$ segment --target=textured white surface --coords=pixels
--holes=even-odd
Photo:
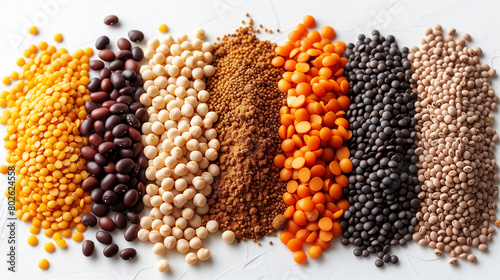
[[[169,34],[176,35],[187,32],[192,39],[195,29],[202,27],[206,30],[207,40],[212,41],[238,27],[248,11],[257,24],[263,24],[264,28],[281,29],[280,33],[262,33],[260,38],[283,43],[287,33],[307,14],[315,15],[318,26],[331,25],[336,29],[338,41],[355,42],[358,33],[369,34],[373,28],[379,29],[383,35],[393,34],[401,46],[418,45],[424,29],[439,23],[446,29],[453,27],[461,34],[470,33],[473,39],[471,46],[480,46],[483,50],[482,61],[500,70],[500,19],[498,15],[499,1],[409,1],[286,1],[270,0],[254,1],[232,0],[200,1],[122,1],[115,0],[91,1],[49,0],[36,1],[20,0],[16,1],[0,0],[0,78],[17,69],[14,62],[28,45],[45,40],[53,45],[52,35],[59,32],[64,34],[64,43],[56,45],[66,47],[70,52],[77,48],[91,46],[99,35],[108,35],[114,44],[119,37],[125,37],[129,29],[141,29],[148,39],[161,34],[156,29],[161,22],[169,25]],[[500,242],[495,235],[487,253],[475,252],[478,257],[477,264],[461,260],[455,267],[448,265],[448,258],[437,258],[430,248],[418,246],[414,241],[405,247],[392,249],[400,257],[400,263],[379,269],[374,266],[375,257],[357,258],[352,255],[353,247],[344,247],[336,239],[329,250],[318,260],[309,259],[308,264],[300,266],[293,263],[292,255],[276,236],[261,239],[262,247],[249,241],[227,245],[220,238],[221,233],[211,234],[204,244],[213,253],[210,261],[190,266],[184,261],[184,255],[169,250],[164,256],[170,263],[170,272],[163,274],[156,271],[156,264],[159,258],[151,253],[151,245],[137,241],[131,244],[123,240],[121,231],[113,234],[121,249],[131,245],[138,250],[138,257],[132,261],[126,262],[118,258],[107,259],[99,252],[104,247],[98,244],[94,257],[86,258],[81,253],[81,245],[69,240],[67,248],[48,255],[43,249],[43,245],[48,239],[40,233],[38,246],[33,248],[26,243],[29,224],[17,221],[17,273],[8,272],[7,267],[7,200],[2,193],[0,200],[0,280],[35,279],[70,279],[75,280],[126,279],[342,279],[499,279]],[[120,16],[120,25],[112,27],[103,25],[102,20],[108,13]],[[49,258],[51,268],[45,272],[37,268],[39,258]],[[33,37],[27,33],[27,28],[33,24],[39,27],[39,35]],[[2,175],[0,179],[1,193],[7,188],[7,177]],[[89,229],[84,236],[95,240],[95,229]],[[1,148],[0,163],[5,163],[5,151]],[[3,126],[0,130],[1,139],[6,134]],[[493,86],[498,90],[498,80]],[[499,130],[498,120],[494,126]],[[6,88],[1,84],[0,91]]]

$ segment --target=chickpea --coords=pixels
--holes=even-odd
[[[211,254],[209,250],[205,248],[200,248],[197,252],[197,256],[200,261],[205,261],[209,259]]]
[[[196,236],[203,240],[204,239],[208,236],[208,232],[207,228],[202,226],[203,227],[198,227],[196,230]]]
[[[220,172],[220,169],[218,165],[214,164],[210,164],[208,167],[208,171],[213,177],[217,176]]]
[[[164,240],[164,246],[168,249],[173,249],[176,245],[177,241],[175,237],[173,236],[166,236]]]
[[[235,233],[231,231],[227,230],[222,233],[222,238],[226,243],[230,244],[234,242],[235,238]]]
[[[198,193],[194,196],[193,201],[194,205],[198,207],[201,207],[205,205],[206,203],[206,198],[203,194],[199,193]]]
[[[177,244],[176,246],[179,253],[183,253],[183,254],[188,252],[190,248],[189,249],[189,244],[187,240],[182,238],[178,240],[177,239]]]
[[[199,213],[201,215],[207,214],[209,210],[209,205],[207,204],[203,205],[205,206],[197,207],[196,209],[197,213]]]
[[[196,250],[197,249],[201,248],[202,244],[202,242],[200,238],[195,236],[196,237],[194,237],[189,240],[189,244],[191,248]]]
[[[163,201],[160,195],[156,195],[152,196],[150,200],[150,204],[154,207],[159,207]]]
[[[161,213],[165,215],[171,214],[173,210],[173,205],[171,203],[165,202],[159,206],[159,208]]]
[[[199,151],[192,151],[189,156],[189,159],[195,162],[198,162],[202,160],[203,156],[201,152]]]
[[[185,259],[187,263],[192,265],[196,263],[198,260],[198,258],[196,254],[192,252],[191,252],[186,255]]]
[[[179,228],[174,226],[173,228],[172,226],[172,236],[176,238],[177,239],[181,239],[183,236],[183,230],[179,229]]]
[[[149,240],[149,232],[150,234],[149,230],[143,228],[139,230],[137,236],[138,239],[145,242],[145,241]]]
[[[220,148],[220,143],[218,139],[211,139],[208,144],[208,148],[213,148],[211,149],[219,150]]]
[[[160,208],[155,207],[150,210],[150,214],[151,218],[156,219],[161,219],[163,215],[162,214],[160,210],[158,209]]]
[[[201,216],[197,215],[195,215],[190,219],[188,220],[188,224],[192,227],[196,229],[197,228],[201,226],[202,221]],[[192,209],[194,208],[189,208]]]
[[[199,191],[199,193],[205,196],[206,197],[207,197],[211,194],[212,190],[212,189],[211,185],[206,185],[204,188]],[[204,207],[203,205],[202,207]]]
[[[174,227],[175,223],[175,218],[171,215],[165,215],[162,219],[165,225],[167,225],[171,227],[172,228]]]
[[[161,186],[166,190],[172,190],[172,189],[174,186],[174,180],[171,178],[165,178],[162,182]],[[165,200],[165,198],[164,197],[164,201],[168,202],[170,201]]]
[[[218,226],[219,226],[217,222],[218,221],[212,220],[211,220],[207,222],[206,227],[209,232],[212,233],[216,232],[218,230]]]
[[[152,250],[155,255],[161,255],[165,253],[166,248],[164,244],[160,242],[158,242],[154,244]]]
[[[184,194],[180,194],[174,197],[174,201],[173,202],[176,207],[181,208],[187,201],[187,199],[185,195]]]
[[[182,179],[177,179],[175,182],[175,189],[181,192],[185,190],[188,186],[188,184],[186,180]]]
[[[158,271],[163,272],[165,272],[169,270],[169,262],[166,260],[160,260],[157,265],[157,267]]]

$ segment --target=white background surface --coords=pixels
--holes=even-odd
[[[65,47],[71,52],[78,48],[93,46],[95,39],[101,35],[108,35],[114,44],[118,38],[125,37],[129,29],[142,29],[147,39],[161,35],[157,30],[160,23],[166,23],[172,36],[187,32],[192,39],[194,31],[201,26],[206,30],[207,40],[211,41],[238,28],[248,11],[256,23],[271,29],[281,28],[281,33],[261,33],[260,38],[283,43],[289,31],[308,13],[315,17],[319,28],[324,25],[332,25],[337,33],[337,40],[354,43],[359,33],[369,34],[373,28],[379,29],[383,35],[394,34],[400,46],[418,45],[424,29],[439,23],[446,29],[454,27],[459,34],[470,33],[473,39],[471,46],[480,46],[484,53],[481,61],[500,70],[500,18],[498,14],[499,4],[495,1],[409,1],[284,1],[270,0],[254,1],[232,0],[201,1],[72,1],[66,0],[18,1],[0,0],[0,78],[18,69],[14,62],[29,45],[44,40],[59,47]],[[102,246],[96,242],[97,252],[89,259],[81,254],[81,245],[70,240],[66,249],[57,249],[52,255],[43,251],[43,244],[50,239],[39,233],[39,245],[33,248],[26,243],[29,223],[17,222],[17,273],[7,272],[7,234],[6,221],[7,199],[2,195],[7,186],[7,175],[0,176],[0,280],[31,279],[196,279],[425,279],[500,279],[500,240],[495,236],[486,253],[476,252],[478,263],[462,261],[454,267],[448,265],[448,257],[437,258],[431,248],[419,246],[414,242],[403,248],[394,248],[392,252],[399,256],[400,263],[379,269],[374,266],[375,257],[357,258],[352,255],[353,247],[342,246],[337,238],[319,260],[309,259],[308,264],[299,266],[294,263],[291,252],[274,237],[263,238],[261,247],[250,241],[229,245],[220,240],[221,233],[211,234],[203,245],[212,251],[212,260],[191,266],[184,262],[184,255],[169,250],[164,256],[170,263],[170,271],[165,274],[157,272],[156,263],[160,259],[151,252],[152,245],[138,241],[131,244],[123,240],[123,231],[115,232],[114,237],[120,247],[133,246],[138,250],[138,258],[126,262],[117,257],[108,260],[101,254]],[[103,24],[102,19],[109,14],[117,14],[121,25],[111,27]],[[50,260],[50,269],[41,271],[36,265],[41,257]],[[37,36],[28,35],[27,28],[34,24],[40,29]],[[57,45],[51,38],[59,31],[64,37],[63,43]],[[95,240],[95,229],[89,229],[83,236]],[[5,164],[5,151],[1,148],[0,163]],[[0,135],[3,140],[5,127],[1,127]],[[497,78],[493,87],[499,89]],[[1,84],[0,91],[7,89]]]

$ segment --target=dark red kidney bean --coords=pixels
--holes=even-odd
[[[93,102],[100,103],[104,102],[105,101],[109,100],[109,95],[107,92],[103,91],[99,91],[90,94],[90,98]],[[93,112],[95,110],[94,108]]]
[[[111,244],[113,239],[110,233],[109,233],[105,231],[97,231],[96,234],[96,240],[103,244],[107,245]]]
[[[133,103],[129,106],[132,113],[134,113],[140,108],[144,108],[144,104],[143,106],[140,102],[135,102]]]
[[[98,121],[95,121],[93,126],[95,131],[99,133],[103,133],[105,130],[104,123],[100,120],[96,120]]]
[[[133,207],[138,201],[139,199],[139,195],[138,191],[134,189],[129,189],[125,194],[123,198],[123,203],[124,201],[125,206],[129,207]]]
[[[102,49],[104,50],[100,50],[98,54],[98,57],[103,60],[109,62],[113,61],[115,58],[115,53],[108,49]]]
[[[129,182],[130,178],[131,177],[125,174],[123,174],[117,173],[116,176],[118,182],[122,184]],[[128,190],[128,187],[127,188]]]
[[[115,225],[112,219],[106,216],[102,216],[104,217],[99,218],[99,225],[101,228],[102,229],[106,231],[111,232],[115,230]]]
[[[108,100],[102,103],[102,107],[110,108],[112,105],[116,103],[116,101],[114,100]]]
[[[119,92],[120,96],[127,95],[129,95],[133,93],[134,91],[135,90],[131,87],[129,86],[125,86],[119,90]]]
[[[98,149],[99,153],[103,154],[107,154],[108,153],[116,148],[116,145],[112,142],[102,142],[98,147]]]
[[[133,79],[130,81],[129,85],[134,87],[138,87],[143,85],[144,81],[142,77],[142,76],[139,75],[137,76]]]
[[[99,183],[98,179],[92,176],[88,176],[82,183],[81,186],[84,191],[89,191],[93,189],[94,188],[99,185]]]
[[[132,46],[129,40],[125,38],[119,38],[117,41],[117,45],[120,50],[130,50]]]
[[[119,157],[124,158],[132,158],[133,154],[133,151],[129,149],[120,149],[118,152]]]
[[[124,65],[124,62],[120,60],[115,60],[111,62],[109,66],[110,70],[115,71],[123,69]]]
[[[108,117],[105,123],[105,127],[107,130],[111,130],[121,122],[121,120],[119,116],[115,115],[110,115],[112,116]]]
[[[94,109],[99,108],[99,104],[98,106],[94,101],[90,100],[89,100],[85,102],[85,108],[87,113],[90,114]]]
[[[144,35],[141,31],[137,30],[131,30],[128,32],[128,36],[130,40],[137,43],[142,41],[144,39]]]
[[[91,115],[92,119],[96,120],[100,120],[106,118],[110,115],[110,111],[109,108],[103,107],[96,109],[92,111]]]
[[[138,182],[136,186],[137,191],[139,192],[140,196],[143,196],[146,192],[146,187],[142,182]]]
[[[109,244],[111,245],[107,245],[103,250],[103,255],[108,258],[110,258],[114,256],[118,253],[119,249],[118,245],[116,244]]]
[[[122,75],[115,72],[115,73],[112,74],[110,79],[112,84],[115,88],[120,88],[124,86],[125,84],[125,80],[123,76]]]
[[[132,212],[127,212],[126,215],[128,221],[133,224],[137,224],[137,226],[140,222],[140,217],[136,214]]]
[[[88,141],[94,149],[96,149],[98,148],[100,144],[104,142],[100,135],[96,133],[93,134],[88,137]]]
[[[139,120],[142,123],[146,122],[148,119],[148,113],[146,109],[144,108],[139,108],[135,113],[135,115]]]
[[[87,160],[92,160],[97,152],[95,149],[90,146],[83,146],[81,149],[81,153],[83,158]]]
[[[93,127],[93,124],[92,119],[86,119],[81,123],[80,130],[81,135],[85,136],[89,136]]]
[[[133,160],[129,158],[124,158],[126,159],[120,159],[116,164],[116,168],[117,172],[124,174],[125,174],[131,170],[134,166],[134,162]]]
[[[143,145],[139,142],[137,142],[132,145],[132,149],[134,153],[133,156],[134,158],[138,156],[139,156],[139,155],[143,150]]]
[[[139,224],[138,226],[139,221],[136,222],[138,223],[135,223],[131,221],[133,224],[131,225],[125,230],[124,237],[126,241],[131,242],[137,239],[137,234],[140,229]],[[132,214],[138,217],[137,214],[135,214],[131,212],[127,212],[127,218],[129,218],[129,214]],[[130,219],[129,220],[130,222]]]
[[[144,169],[148,167],[148,160],[144,155],[140,155],[137,160],[137,162],[140,166],[140,167]]]
[[[144,204],[140,199],[135,206],[127,208],[130,210],[134,212],[135,213],[139,214],[143,211],[145,206],[144,205]]]
[[[140,96],[145,93],[146,93],[146,92],[142,86],[141,87],[137,87],[133,95],[134,100],[140,104],[141,104],[140,101]]]
[[[91,207],[91,212],[98,217],[105,217],[109,212],[109,208],[105,204],[99,203],[94,203]]]
[[[99,78],[102,80],[106,78],[110,78],[111,74],[111,70],[108,69],[108,68],[103,68],[100,72],[99,74]]]
[[[121,201],[115,204],[110,206],[110,208],[112,211],[119,212],[123,212],[127,209],[125,205]]]
[[[119,255],[124,260],[130,260],[136,257],[137,253],[135,249],[131,248],[126,248],[121,251]]]
[[[108,165],[104,166],[103,169],[105,172],[109,174],[110,173],[114,173],[116,169],[115,166],[116,165],[112,162],[109,162]]]
[[[134,128],[129,126],[128,129],[129,136],[133,141],[137,142],[141,140],[141,133],[137,130]]]
[[[125,124],[117,124],[112,130],[112,135],[116,137],[120,137],[125,135],[128,131],[128,126]]]
[[[110,98],[113,100],[116,100],[120,95],[119,90],[117,89],[113,89],[110,94]]]
[[[101,84],[101,89],[106,92],[109,93],[113,90],[113,85],[110,79],[111,78],[104,78],[106,79],[102,79]]]
[[[122,74],[125,79],[128,80],[133,80],[136,76],[137,75],[135,71],[127,69],[125,70],[124,70]]]
[[[129,137],[118,137],[113,140],[113,142],[114,144],[119,147],[127,148],[131,146],[133,142],[132,141]]]
[[[125,61],[125,65],[124,66],[125,70],[131,70],[137,73],[138,71],[139,73],[139,65],[135,60],[130,58]],[[133,57],[133,52],[132,55]]]
[[[141,183],[145,184],[149,181],[148,180],[145,174],[145,169],[141,169],[139,172],[138,176],[137,177]]]
[[[90,240],[85,240],[82,244],[82,252],[84,256],[89,257],[93,254],[95,245],[94,246],[94,242]]]
[[[101,175],[102,170],[101,166],[94,161],[88,161],[86,164],[86,170],[91,174],[97,177],[100,175]]]
[[[115,214],[114,219],[115,224],[118,229],[125,229],[127,225],[127,223],[126,214],[122,212],[119,212]]]
[[[129,105],[133,103],[133,98],[131,96],[125,95],[121,95],[116,100],[116,102],[121,103],[123,103]],[[120,95],[121,93],[122,89],[126,89],[131,87],[129,87],[128,86],[121,89],[120,90]]]
[[[90,69],[94,70],[98,71],[96,70],[102,70],[100,69],[104,68],[104,62],[100,60],[91,60],[89,63],[89,65]]]
[[[118,23],[119,22],[119,18],[115,15],[109,15],[105,17],[103,21],[105,23],[103,24],[110,25],[114,25]]]
[[[99,91],[101,83],[101,79],[96,77],[95,77],[91,79],[88,85],[88,88],[90,92],[94,92]]]
[[[101,183],[101,188],[106,191],[107,190],[111,190],[114,186],[116,182],[116,178],[115,174],[108,174],[101,180],[100,185]]]
[[[144,53],[141,47],[136,46],[131,49],[132,57],[135,61],[141,61],[144,57]]]
[[[131,58],[132,55],[130,51],[128,50],[121,50],[116,53],[116,59],[119,59],[122,63],[126,60],[130,58]]]
[[[110,131],[106,131],[104,135],[104,140],[107,142],[113,142],[114,137],[112,136],[112,132]]]
[[[109,45],[110,41],[109,37],[105,36],[101,36],[96,40],[95,45],[96,49],[98,50],[102,50],[106,48]]]
[[[81,221],[83,225],[87,226],[88,227],[94,227],[97,223],[97,218],[93,215],[89,213],[82,215]]]
[[[115,192],[111,190],[110,190],[103,192],[102,201],[107,205],[115,205],[118,200],[118,198]]]
[[[107,165],[108,161],[106,157],[102,154],[100,153],[96,153],[94,156],[94,161],[95,161],[100,165],[102,166]]]
[[[115,103],[109,108],[111,113],[114,114],[127,114],[129,111],[129,107],[127,104],[123,103]]]
[[[97,202],[98,203],[102,202],[102,198],[103,190],[100,188],[95,188],[91,191],[90,195],[93,202]]]

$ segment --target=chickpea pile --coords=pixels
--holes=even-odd
[[[86,137],[80,136],[79,129],[81,123],[87,115],[84,106],[85,101],[89,100],[88,83],[89,57],[94,54],[91,48],[77,50],[71,55],[63,48],[57,49],[42,41],[38,46],[32,45],[24,51],[24,58],[17,59],[17,65],[23,69],[12,76],[15,83],[9,91],[3,91],[0,95],[0,106],[8,106],[0,119],[0,123],[7,124],[7,134],[4,146],[7,150],[7,162],[15,167],[16,175],[15,192],[7,192],[6,196],[15,197],[16,216],[23,221],[32,221],[29,231],[36,236],[43,227],[45,236],[51,237],[65,248],[65,242],[62,238],[71,238],[73,227],[82,233],[87,228],[81,224],[81,214],[90,211],[91,197],[81,189],[81,182],[89,176],[84,169],[85,161],[80,155],[80,148],[88,143]],[[34,247],[38,243],[36,237],[32,235],[27,242]]]
[[[140,224],[142,228],[138,233],[138,239],[155,243],[152,251],[157,255],[162,255],[166,250],[176,247],[178,252],[186,254],[186,261],[191,264],[209,259],[210,252],[202,247],[202,240],[206,238],[209,232],[215,232],[218,228],[217,221],[210,221],[203,227],[201,215],[208,213],[207,196],[213,191],[210,185],[219,173],[219,167],[211,162],[217,159],[220,146],[213,124],[217,121],[218,115],[209,109],[207,103],[210,94],[205,90],[204,78],[214,75],[215,69],[211,66],[213,45],[198,39],[189,41],[187,35],[181,35],[176,41],[172,36],[168,35],[160,39],[151,39],[148,43],[148,47],[144,50],[145,58],[149,59],[149,64],[141,67],[140,72],[144,80],[145,93],[140,98],[141,103],[146,106],[150,119],[142,125],[144,152],[149,161],[146,176],[151,183],[147,186],[143,200],[145,205],[152,207],[149,214],[142,218]],[[158,265],[160,272],[169,269],[163,259]],[[190,252],[191,248],[198,253]]]

